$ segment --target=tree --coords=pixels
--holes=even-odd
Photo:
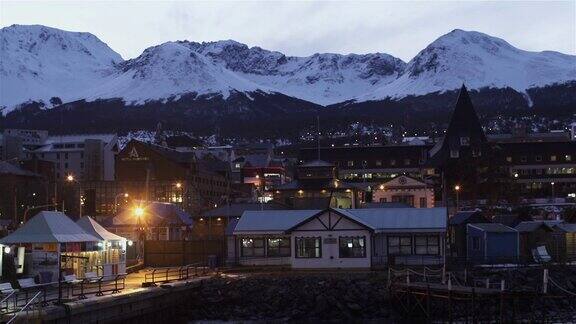
[[[59,97],[53,97],[50,99],[50,103],[51,103],[53,107],[60,105],[62,105],[63,102],[62,101]]]

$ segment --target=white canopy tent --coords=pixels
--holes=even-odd
[[[110,232],[89,216],[84,216],[75,223],[88,233],[96,237],[101,241],[97,244],[102,248],[99,251],[99,262],[98,272],[102,275],[107,276],[126,273],[126,249],[127,239],[123,237]]]
[[[52,211],[42,211],[32,218],[21,227],[14,232],[0,240],[0,244],[8,245],[13,244],[40,243],[60,243],[83,242],[96,242],[100,241],[98,238],[88,233],[63,213]]]
[[[75,223],[79,226],[86,232],[102,241],[120,241],[127,239],[123,237],[110,232],[103,227],[97,222],[89,216],[84,216]]]
[[[33,217],[14,232],[1,239],[0,244],[15,247],[14,251],[16,268],[17,272],[31,277],[40,276],[40,282],[54,282],[58,277],[58,273],[62,270],[82,274],[86,271],[88,260],[97,258],[94,248],[100,239],[88,233],[62,212],[42,211]],[[67,260],[70,266],[60,264],[63,259]]]

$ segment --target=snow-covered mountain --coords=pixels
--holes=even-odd
[[[326,105],[344,101],[371,90],[378,86],[394,81],[405,68],[406,63],[399,59],[387,54],[379,53],[361,55],[353,54],[345,55],[326,53],[303,57],[286,56],[282,53],[265,50],[258,47],[250,48],[246,45],[233,41],[223,41],[204,43],[188,43],[190,47],[212,59],[216,63],[220,63],[243,77],[263,86],[270,88],[282,93],[319,104]]]
[[[456,89],[464,83],[471,89],[486,87],[502,88],[510,87],[522,93],[528,88],[576,80],[576,57],[555,52],[529,52],[517,49],[503,40],[480,33],[455,30],[434,41],[407,64],[395,57],[381,53],[359,55],[317,54],[307,57],[291,57],[278,52],[248,46],[231,40],[202,43],[183,41],[169,42],[148,48],[139,57],[125,61],[98,38],[88,33],[69,32],[47,27],[14,25],[0,30],[1,53],[0,68],[0,107],[5,106],[10,110],[20,103],[31,101],[42,101],[49,107],[50,97],[59,97],[65,102],[83,99],[87,100],[121,98],[128,105],[138,105],[150,101],[173,101],[190,94],[227,98],[234,93],[242,93],[251,99],[256,91],[261,99],[263,95],[286,99],[276,93],[322,105],[328,105],[351,100],[358,102],[395,98]]]
[[[78,93],[103,81],[106,75],[110,74],[115,64],[123,61],[120,55],[115,52],[91,33],[70,32],[38,25],[25,26],[19,25],[13,25],[0,29],[0,106],[10,107],[31,100],[42,101],[48,104],[51,97],[60,97],[64,102],[77,98]]]
[[[509,87],[524,94],[526,89],[557,83],[576,80],[576,56],[549,51],[539,52],[531,52],[518,49],[501,39],[478,32],[461,30],[457,29],[439,38],[429,45],[410,61],[404,71],[396,80],[380,87],[374,91],[358,98],[357,101],[380,100],[387,98],[400,98],[410,95],[422,95],[430,93],[456,89],[465,83],[468,88],[477,89],[485,87],[492,88],[504,88]]]
[[[107,76],[101,84],[82,93],[79,97],[91,100],[102,98],[123,98],[127,104],[142,104],[149,100],[179,99],[180,95],[189,93],[204,94],[218,94],[228,98],[230,92],[250,92],[260,90],[269,90],[240,76],[220,65],[215,64],[204,56],[194,51],[183,43],[173,42],[169,42],[146,49],[138,58],[125,61],[117,65],[113,73]]]

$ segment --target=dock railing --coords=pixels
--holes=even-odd
[[[148,285],[153,285],[159,283],[164,283],[174,281],[187,280],[191,278],[201,276],[199,275],[204,275],[208,272],[208,268],[204,265],[200,263],[197,263],[184,266],[172,267],[155,268],[145,274],[145,279],[143,284]]]

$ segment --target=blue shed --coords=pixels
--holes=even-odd
[[[474,224],[467,224],[467,250],[468,260],[477,263],[500,263],[517,262],[519,257],[519,232],[513,228],[497,223],[476,223]]]

